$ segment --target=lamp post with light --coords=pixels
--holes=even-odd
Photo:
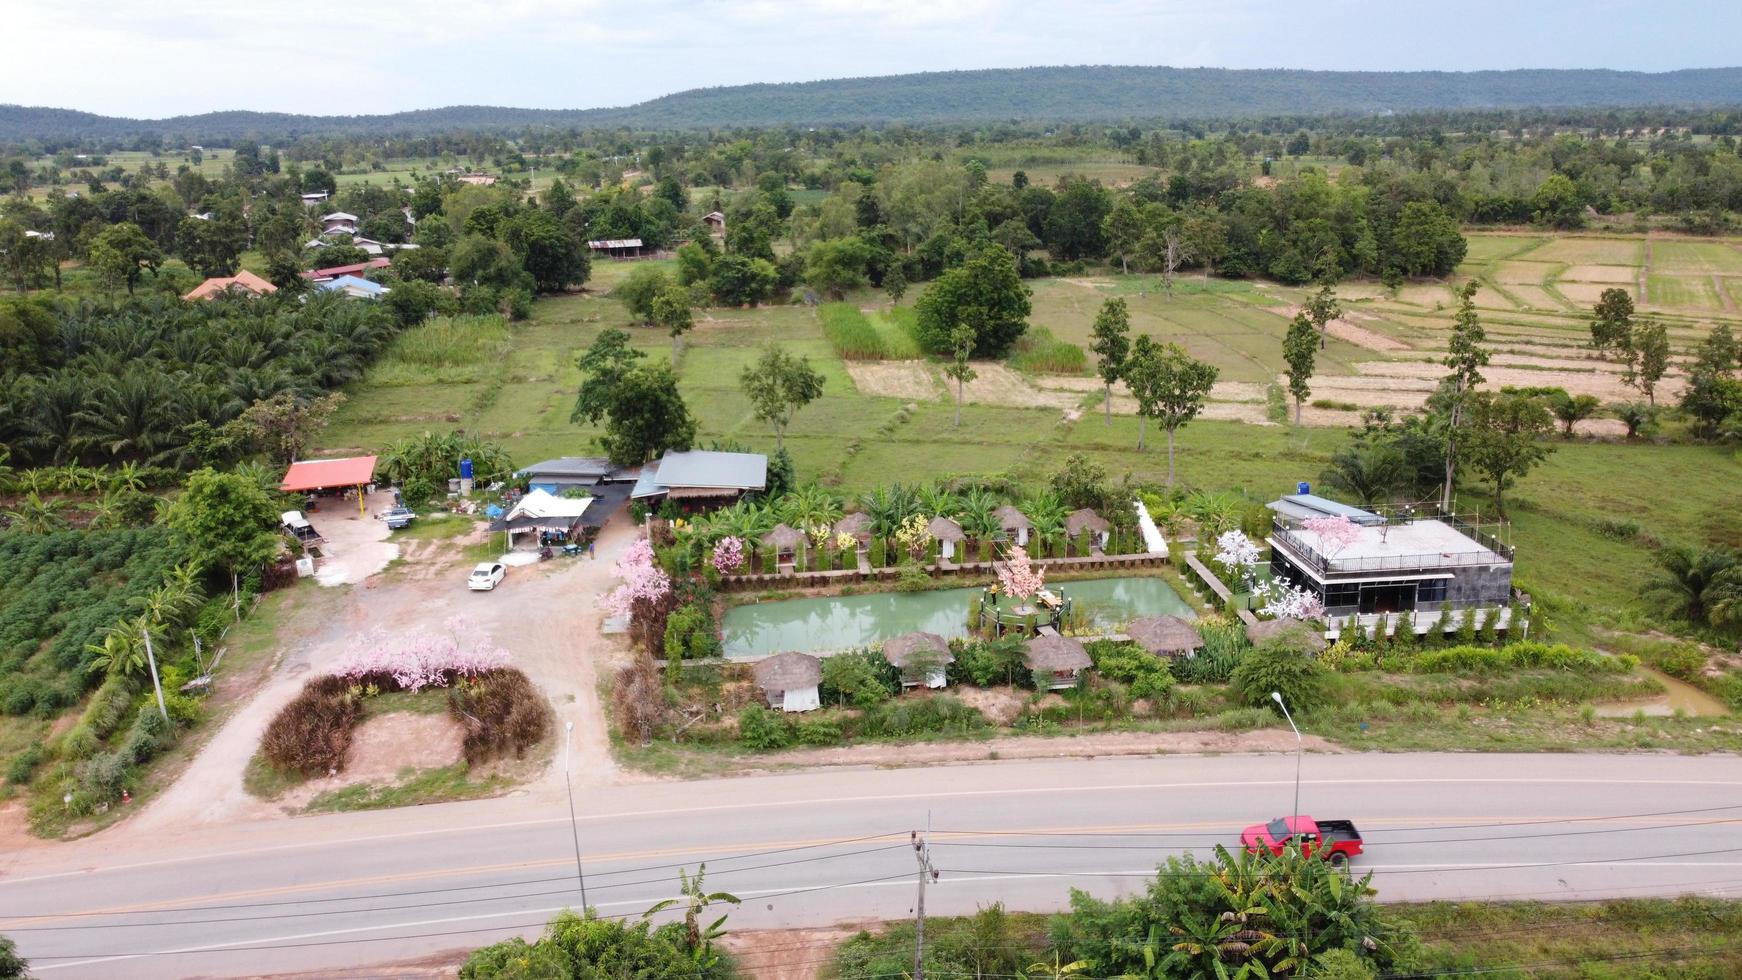
[[[1300,807],[1299,802],[1300,792],[1301,767],[1304,750],[1304,741],[1298,728],[1295,724],[1280,692],[1272,691],[1270,696],[1283,712],[1285,717],[1297,738],[1297,767],[1295,780],[1294,801],[1294,808],[1291,814],[1291,818],[1300,816]]]

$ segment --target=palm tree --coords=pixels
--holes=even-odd
[[[888,488],[878,487],[861,498],[861,504],[871,523],[871,532],[886,542],[893,537],[901,524],[918,511],[918,503],[914,491],[896,482]]]
[[[1185,502],[1185,509],[1198,524],[1200,541],[1212,539],[1228,530],[1238,526],[1240,514],[1246,503],[1240,496],[1227,491],[1204,492],[1200,491],[1192,494]]]
[[[1042,541],[1050,543],[1063,532],[1065,520],[1068,514],[1066,506],[1056,493],[1049,491],[1043,491],[1032,496],[1024,501],[1020,508],[1023,513],[1030,521],[1032,533]]]
[[[977,542],[994,538],[1001,530],[996,511],[1000,504],[998,498],[985,489],[976,489],[961,497],[959,522],[965,534]]]
[[[808,532],[819,527],[827,528],[833,525],[842,515],[841,503],[826,489],[814,483],[792,490],[779,501],[776,509],[783,520],[792,527]]]
[[[1684,544],[1664,548],[1656,557],[1662,571],[1646,584],[1640,594],[1669,616],[1683,619],[1697,626],[1712,625],[1720,617],[1726,622],[1742,605],[1742,565],[1736,554],[1720,548],[1695,549]]]
[[[1408,482],[1408,466],[1402,450],[1389,443],[1366,443],[1348,446],[1333,454],[1330,465],[1322,473],[1320,479],[1330,487],[1355,497],[1359,504],[1366,506],[1388,499]]]

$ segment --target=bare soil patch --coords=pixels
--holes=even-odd
[[[1060,281],[1081,287],[1096,290],[1113,285],[1113,281],[1106,279],[1072,278],[1062,278]]]
[[[1020,374],[996,362],[977,362],[973,365],[978,377],[965,385],[965,400],[973,403],[1017,407],[1049,407],[1063,409],[1074,407],[1081,398],[1068,393],[1041,391]]]
[[[333,501],[319,511],[306,515],[325,539],[314,577],[323,587],[356,584],[384,570],[399,554],[399,546],[389,541],[389,529],[379,516],[393,505],[392,495],[383,490],[367,496],[368,516],[360,515],[355,501]]]
[[[356,727],[344,770],[333,776],[307,781],[273,802],[290,810],[301,808],[323,793],[354,785],[390,785],[397,782],[403,771],[444,768],[462,762],[464,729],[450,715],[396,711],[366,720]]]
[[[1117,755],[1292,752],[1296,745],[1294,734],[1286,730],[1265,730],[1236,733],[1208,731],[1176,732],[1110,732],[1065,736],[1001,736],[978,742],[947,742],[908,744],[873,744],[783,753],[773,759],[783,765],[804,766],[850,765],[892,767],[1004,759],[1088,757]],[[1318,737],[1308,735],[1305,746],[1316,751],[1341,753],[1347,751]]]
[[[1638,390],[1625,385],[1618,374],[1577,371],[1533,370],[1515,367],[1491,366],[1484,370],[1487,388],[1498,388],[1509,385],[1519,387],[1558,386],[1573,394],[1592,394],[1607,402],[1637,400],[1640,396]],[[1367,376],[1391,378],[1439,379],[1446,371],[1441,365],[1391,361],[1373,361],[1356,363],[1356,369]],[[1684,385],[1683,378],[1665,377],[1656,388],[1659,402],[1677,399]]]
[[[1638,268],[1630,266],[1598,265],[1575,265],[1568,268],[1560,275],[1561,279],[1581,282],[1596,283],[1625,284],[1631,285],[1637,281]]]
[[[1394,352],[1411,350],[1410,345],[1377,331],[1361,326],[1346,316],[1329,322],[1326,326],[1326,331],[1329,335],[1362,348],[1379,352]],[[1286,319],[1290,320],[1300,312],[1301,306],[1291,306],[1277,312]],[[1369,315],[1366,319],[1379,319]]]
[[[885,361],[879,362],[847,361],[846,368],[856,387],[862,394],[916,400],[935,400],[941,395],[937,377],[929,365],[921,361]]]
[[[816,980],[830,960],[830,952],[839,944],[865,930],[879,930],[881,922],[862,922],[812,929],[734,931],[720,942],[746,974],[759,980]]]

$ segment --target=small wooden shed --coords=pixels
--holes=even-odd
[[[941,689],[947,685],[947,666],[955,660],[946,640],[937,634],[926,632],[913,632],[892,638],[884,643],[883,650],[886,660],[901,672],[902,687],[915,687],[921,685],[934,689]]]
[[[822,677],[821,660],[814,656],[793,652],[774,655],[758,662],[753,667],[754,682],[762,691],[769,707],[786,712],[803,712],[817,709],[820,705],[819,687]]]
[[[1126,632],[1130,639],[1152,654],[1165,657],[1194,656],[1203,646],[1203,640],[1200,634],[1190,622],[1176,615],[1160,615],[1133,620],[1128,626]]]
[[[1040,678],[1042,674],[1052,677],[1047,689],[1060,689],[1074,687],[1083,671],[1092,667],[1093,662],[1080,640],[1051,633],[1044,633],[1027,640],[1024,652],[1024,663]]]

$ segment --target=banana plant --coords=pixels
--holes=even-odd
[[[722,915],[704,928],[700,924],[701,915],[712,905],[722,903],[738,906],[742,900],[727,892],[707,892],[704,886],[705,868],[704,862],[693,876],[679,869],[682,899],[666,899],[650,907],[642,916],[644,920],[681,903],[685,906],[684,922],[687,948],[700,966],[707,970],[717,963],[718,955],[713,949],[713,943],[726,934],[723,926],[729,916]]]

